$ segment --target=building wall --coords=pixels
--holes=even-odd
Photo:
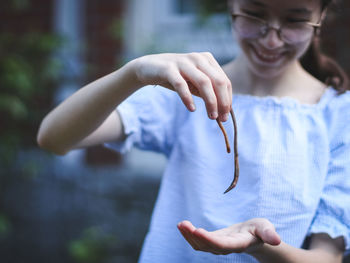
[[[118,68],[122,62],[122,56],[123,52],[122,43],[122,28],[124,8],[124,1],[118,0],[85,0],[83,13],[85,18],[84,20],[85,50],[86,68],[85,83],[90,82],[109,73],[110,73]],[[91,165],[99,165],[120,163],[122,160],[122,156],[115,152],[100,146],[95,146],[86,150],[86,162]]]
[[[10,32],[19,34],[28,32],[33,31],[46,33],[52,31],[52,20],[51,20],[53,13],[53,0],[37,0],[34,5],[30,0],[28,4],[24,4],[28,1],[16,1],[19,2],[23,2],[24,5],[18,4],[15,11],[12,7],[14,1],[7,0],[3,0],[0,4],[0,15],[1,19],[0,28],[0,32]]]
[[[83,11],[85,15],[85,21],[84,25],[86,48],[86,62],[89,68],[88,69],[87,80],[90,81],[107,74],[113,71],[120,65],[123,51],[122,46],[122,33],[121,25],[123,21],[124,1],[118,0],[85,0],[85,10]]]

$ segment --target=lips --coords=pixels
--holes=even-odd
[[[254,47],[252,48],[254,52],[254,53],[259,60],[264,63],[273,64],[279,61],[283,56],[284,55],[280,52],[268,52],[261,49],[258,49]]]

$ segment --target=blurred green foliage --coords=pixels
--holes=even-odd
[[[109,32],[113,39],[119,41],[117,40],[122,40],[124,36],[124,22],[122,18],[115,18],[111,24],[109,28]]]
[[[24,10],[28,8],[30,4],[30,0],[12,0],[7,2],[11,3],[10,4],[10,8],[11,8],[16,11],[19,11]]]
[[[210,19],[212,15],[223,14],[227,14],[228,12],[228,1],[226,0],[215,0],[217,1],[209,0],[193,0],[196,7],[195,12],[197,16],[197,26],[201,27],[202,26]]]
[[[227,11],[227,0],[214,0],[216,1],[210,0],[196,0],[196,3],[199,8],[200,14],[200,16],[206,17],[209,16],[214,13],[226,13]]]
[[[116,241],[115,236],[104,233],[100,228],[96,227],[90,227],[85,230],[82,235],[81,238],[74,240],[69,243],[69,253],[73,259],[77,262],[82,263],[99,263],[103,262],[107,259],[108,255],[108,249],[113,246]]]
[[[11,231],[11,224],[9,220],[6,215],[0,213],[0,239],[3,238],[5,238]]]
[[[8,185],[24,175],[29,179],[34,177],[40,166],[39,162],[28,161],[23,163],[19,166],[15,164],[19,151],[27,147],[32,147],[36,145],[36,133],[41,120],[50,106],[54,91],[57,85],[61,69],[60,64],[54,55],[63,42],[60,38],[53,34],[44,32],[21,17],[29,10],[34,8],[34,0],[4,0],[1,5],[6,16],[1,27],[0,34],[0,155],[0,200],[2,201]],[[16,227],[12,224],[13,218],[4,211],[4,204],[0,201],[0,241],[6,241]],[[18,26],[12,29],[11,25]]]
[[[17,34],[9,32],[0,32],[0,119],[1,123],[0,138],[0,157],[2,165],[10,165],[14,158],[17,151],[22,147],[34,145],[36,129],[44,114],[44,112],[51,102],[52,94],[59,76],[60,68],[60,62],[52,55],[62,43],[61,39],[52,34],[36,32],[30,32],[22,34]]]

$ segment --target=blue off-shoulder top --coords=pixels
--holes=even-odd
[[[146,86],[132,95],[117,108],[122,120],[127,138],[122,142],[114,142],[106,145],[124,153],[133,146],[141,149],[163,153],[168,159],[152,218],[151,225],[141,253],[140,262],[257,262],[254,258],[244,253],[219,256],[193,250],[184,239],[176,228],[177,223],[183,220],[190,220],[194,225],[211,231],[257,217],[267,218],[274,224],[283,241],[295,247],[302,247],[305,238],[313,233],[325,233],[334,238],[340,236],[344,238],[347,251],[350,247],[350,91],[338,96],[334,88],[328,88],[318,103],[313,105],[302,104],[292,98],[258,97],[237,94],[233,96],[233,108],[237,119],[240,174],[237,186],[227,194],[222,194],[232,181],[234,167],[233,154],[227,154],[223,136],[216,122],[207,117],[205,106],[200,98],[195,97],[196,111],[192,113],[187,110],[176,93],[159,86]],[[224,125],[232,145],[233,137],[232,121],[226,121]]]

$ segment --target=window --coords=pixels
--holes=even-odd
[[[211,52],[218,61],[223,63],[233,58],[238,53],[238,47],[232,36],[228,14],[216,8],[222,3],[226,3],[226,0],[147,0],[140,1],[134,0],[127,3],[129,10],[126,23],[126,36],[124,45],[126,52],[126,56],[127,60],[143,55],[152,53],[169,52],[181,53],[192,52],[200,52],[207,51]],[[207,17],[204,21],[200,20],[199,14],[204,5],[214,11],[212,15]]]
[[[197,10],[197,1],[195,0],[177,0],[179,1],[174,1],[176,13],[183,14],[195,13]]]

